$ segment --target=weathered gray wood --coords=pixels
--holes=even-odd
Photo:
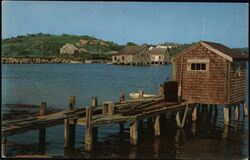
[[[76,99],[76,97],[74,96],[69,96],[69,109],[71,110],[75,109]]]
[[[229,125],[229,110],[228,106],[224,106],[224,125]]]
[[[86,119],[85,134],[85,151],[89,152],[92,151],[92,107],[87,107],[86,110]]]
[[[160,115],[158,115],[155,117],[154,126],[154,132],[155,136],[160,136]]]
[[[46,136],[46,128],[40,128],[39,131],[39,152],[42,154],[46,153],[45,152]],[[40,109],[40,116],[45,116],[46,114],[46,102],[41,102]]]
[[[130,124],[130,144],[135,145],[138,143],[138,134],[137,125],[137,121],[136,120],[134,121]]]
[[[1,137],[1,154],[2,158],[5,158],[6,156],[6,150],[7,138],[5,137]]]
[[[243,106],[244,116],[248,116],[248,110],[246,102],[246,99],[243,104]]]
[[[193,122],[197,121],[197,106],[196,104],[193,108],[192,113],[192,120]]]

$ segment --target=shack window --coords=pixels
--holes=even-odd
[[[161,56],[159,56],[159,59],[161,59]]]
[[[207,71],[209,67],[208,68],[209,63],[209,59],[188,59],[187,62],[188,63],[187,70],[190,71]]]
[[[114,58],[115,62],[117,59],[116,55]]]
[[[199,70],[197,71],[202,70],[206,70],[206,63],[191,63],[191,69],[192,71],[195,70]]]
[[[122,56],[122,60],[124,60],[124,56]]]

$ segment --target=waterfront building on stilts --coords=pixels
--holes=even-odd
[[[187,102],[199,104],[199,106],[207,108],[208,105],[216,106],[219,105],[224,107],[224,124],[227,125],[229,124],[229,111],[231,107],[234,107],[234,119],[238,121],[239,115],[239,106],[243,104],[244,115],[247,115],[246,96],[246,63],[248,59],[246,55],[238,53],[231,49],[221,44],[212,42],[204,41],[200,41],[179,53],[176,57],[171,60],[173,67],[173,80],[178,82],[178,95],[181,100]],[[193,115],[192,117],[193,121],[196,121],[197,106],[193,108]]]

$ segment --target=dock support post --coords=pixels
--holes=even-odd
[[[248,116],[248,111],[246,101],[246,99],[243,104],[243,106],[244,116]]]
[[[6,137],[2,137],[1,142],[1,157],[4,158],[6,157],[6,153],[5,150],[6,152],[6,148],[7,138]]]
[[[160,115],[158,115],[155,117],[154,126],[154,132],[155,136],[160,136]]]
[[[46,138],[46,128],[40,128],[39,131],[39,151],[41,154],[45,154],[45,150]],[[40,109],[40,116],[42,116],[46,115],[46,102],[41,102]]]
[[[196,122],[197,118],[197,104],[196,104],[193,109],[192,112],[192,122]]]
[[[123,91],[121,91],[120,96],[120,102],[124,102],[125,100],[125,96]]]
[[[66,150],[70,148],[74,148],[75,144],[75,130],[76,130],[75,128],[76,120],[72,119],[73,123],[70,123],[70,119],[65,119],[64,122],[64,146]],[[69,96],[69,110],[71,110],[71,111],[75,109],[75,106],[76,100],[75,96]]]
[[[186,108],[181,122],[179,112],[176,113],[176,122],[178,127],[181,128],[184,126],[186,118],[188,107],[188,105],[186,105]]]
[[[92,107],[87,107],[86,110],[86,125],[85,129],[86,127],[85,132],[85,151],[89,152],[92,151]]]
[[[161,96],[164,96],[164,85],[162,84],[160,84],[159,92]]]
[[[228,105],[225,105],[224,108],[224,125],[229,125],[229,109]]]
[[[98,102],[97,97],[92,97],[91,100],[91,106],[94,111],[98,105]],[[97,142],[98,140],[98,127],[93,127],[93,142]]]
[[[237,121],[238,121],[239,115],[239,104],[237,104],[235,105],[234,114],[234,120]]]
[[[91,97],[91,105],[93,108],[94,109],[98,106],[98,102],[97,97]]]
[[[134,120],[130,125],[130,144],[135,145],[136,145],[138,141],[138,137],[137,124],[137,120]]]

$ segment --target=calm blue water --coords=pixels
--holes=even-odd
[[[2,104],[32,104],[39,105],[41,101],[46,101],[48,106],[63,109],[68,108],[68,96],[75,95],[77,100],[76,107],[89,105],[91,96],[97,96],[99,103],[109,100],[114,101],[119,101],[119,94],[122,89],[125,93],[126,99],[128,99],[128,93],[142,90],[146,93],[159,94],[159,85],[166,81],[167,77],[171,78],[172,72],[172,65],[162,65],[145,67],[133,66],[125,66],[100,64],[24,64],[10,65],[4,64],[2,67]],[[114,124],[100,127],[99,132],[98,143],[94,145],[94,149],[92,153],[87,155],[84,151],[84,136],[85,128],[81,126],[77,126],[75,156],[94,158],[132,158],[133,156],[137,158],[188,158],[229,159],[240,159],[244,157],[248,157],[248,118],[244,119],[242,115],[242,108],[239,122],[236,128],[233,119],[230,123],[229,131],[223,126],[223,108],[219,108],[218,118],[216,120],[213,114],[210,118],[206,119],[200,113],[199,115],[195,135],[192,131],[192,126],[190,112],[184,129],[180,130],[176,128],[175,121],[170,115],[167,115],[167,122],[162,126],[160,139],[153,136],[153,130],[145,126],[140,133],[138,147],[132,147],[129,143],[129,129],[122,135],[120,135],[118,126]],[[9,145],[7,148],[7,154],[11,155],[22,154],[32,154],[36,152],[37,148],[38,136],[37,131],[32,131],[22,134],[8,137],[8,141],[17,143],[19,145],[13,146]],[[47,129],[46,146],[46,154],[54,156],[63,156],[63,125],[52,127]],[[228,134],[227,138],[223,138],[223,132]],[[127,130],[129,124],[126,125]]]

